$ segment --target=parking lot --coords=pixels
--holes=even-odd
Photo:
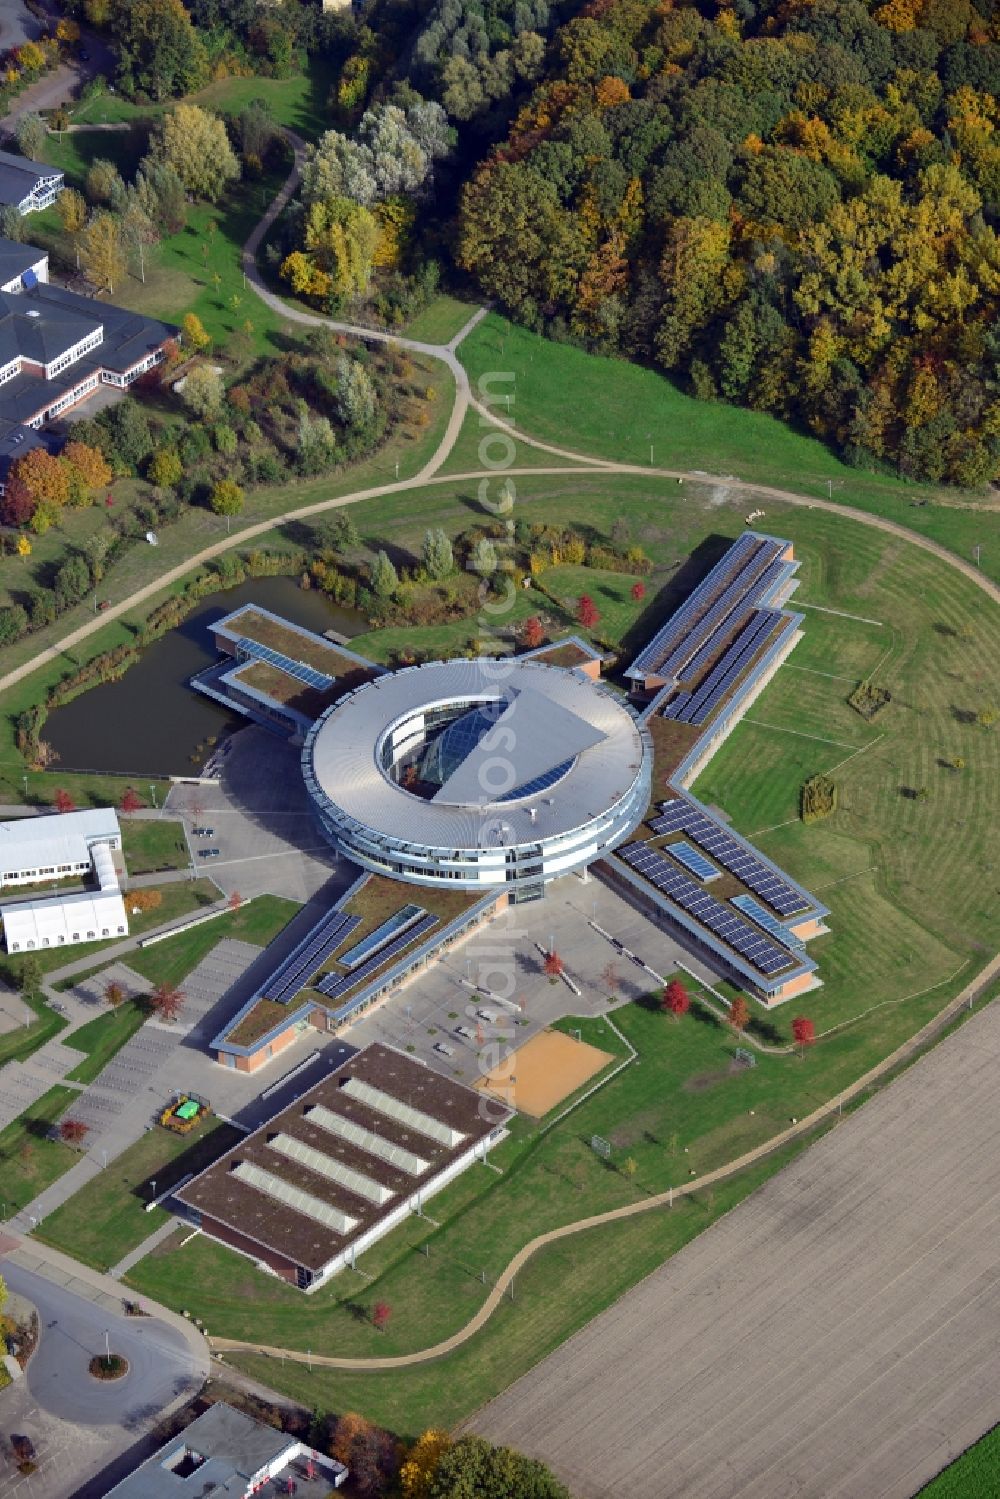
[[[342,1037],[358,1048],[376,1040],[404,1048],[445,1073],[467,1083],[556,1020],[571,1015],[595,1016],[609,1012],[609,999],[633,999],[657,987],[658,978],[673,972],[678,958],[712,984],[718,977],[609,887],[593,877],[585,882],[574,875],[554,883],[543,901],[511,907],[453,951],[438,960],[395,995],[345,1029]],[[553,982],[543,971],[544,954],[553,946],[563,959],[567,975],[581,992],[577,995],[562,978]],[[614,937],[649,966],[644,967],[617,952],[608,936]]]

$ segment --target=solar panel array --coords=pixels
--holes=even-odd
[[[765,930],[797,950],[804,950],[805,943],[796,936],[751,895],[739,895],[732,898],[732,904],[741,910]]]
[[[686,834],[723,866],[759,895],[783,918],[810,909],[808,899],[698,808],[683,798],[676,798],[661,804],[662,815],[649,823],[657,836],[678,833]]]
[[[754,968],[767,977],[774,975],[789,967],[794,960],[791,953],[763,935],[719,900],[709,894],[689,876],[676,868],[657,850],[644,843],[635,843],[623,847],[620,852],[625,861],[677,904],[683,910],[746,959]]]
[[[698,726],[702,724],[750,663],[766,637],[781,618],[780,614],[768,610],[757,611],[697,689],[682,693],[663,709],[663,716]]]
[[[679,862],[703,882],[707,882],[720,876],[720,871],[698,850],[686,842],[676,842],[667,845],[664,851]]]
[[[335,678],[247,637],[241,637],[236,642],[236,649],[238,657],[253,659],[275,667],[310,687],[320,690],[325,690],[333,685]]]
[[[312,1123],[370,1155],[412,1176],[419,1176],[429,1169],[430,1162],[402,1146],[397,1145],[354,1121],[321,1105],[312,1105],[305,1110],[305,1117]]]
[[[336,999],[352,987],[363,984],[368,977],[398,952],[424,935],[437,924],[438,918],[433,915],[428,915],[383,947],[364,963],[347,974],[330,974],[315,986],[330,1000]]]
[[[733,579],[761,544],[760,538],[753,533],[742,534],[712,571],[635,660],[632,670],[659,671],[677,645],[688,637],[698,621],[712,602]]]
[[[347,938],[360,923],[360,918],[334,909],[325,915],[271,976],[262,990],[263,997],[281,1003],[286,1003],[305,986],[307,980]]]
[[[327,1180],[335,1183],[354,1195],[359,1196],[379,1207],[383,1206],[396,1195],[391,1188],[353,1169],[337,1159],[290,1135],[280,1133],[268,1142],[269,1147]]]
[[[357,1228],[359,1220],[312,1195],[286,1182],[281,1178],[249,1161],[241,1161],[232,1168],[232,1174],[247,1185],[263,1193],[279,1203],[303,1214],[331,1229],[337,1234],[345,1235]]]

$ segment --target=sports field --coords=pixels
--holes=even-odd
[[[533,1037],[487,1073],[475,1085],[508,1105],[533,1118],[540,1118],[569,1096],[614,1059],[611,1054],[558,1031],[546,1030]]]

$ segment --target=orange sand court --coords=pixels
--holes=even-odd
[[[519,1111],[533,1117],[541,1117],[615,1059],[613,1055],[558,1031],[546,1030],[536,1035],[478,1081],[476,1087],[488,1091]]]

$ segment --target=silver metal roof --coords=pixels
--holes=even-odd
[[[535,843],[571,832],[608,812],[630,791],[641,772],[646,743],[628,705],[580,674],[527,659],[480,659],[425,664],[385,675],[363,685],[327,710],[308,739],[303,757],[323,794],[347,819],[386,838],[434,848],[465,849]],[[423,800],[390,781],[378,763],[377,748],[390,727],[432,707],[513,697],[513,704],[433,801]],[[569,771],[551,787],[515,800],[481,801],[480,774],[487,759],[510,762],[509,786],[522,786],[572,757]]]

